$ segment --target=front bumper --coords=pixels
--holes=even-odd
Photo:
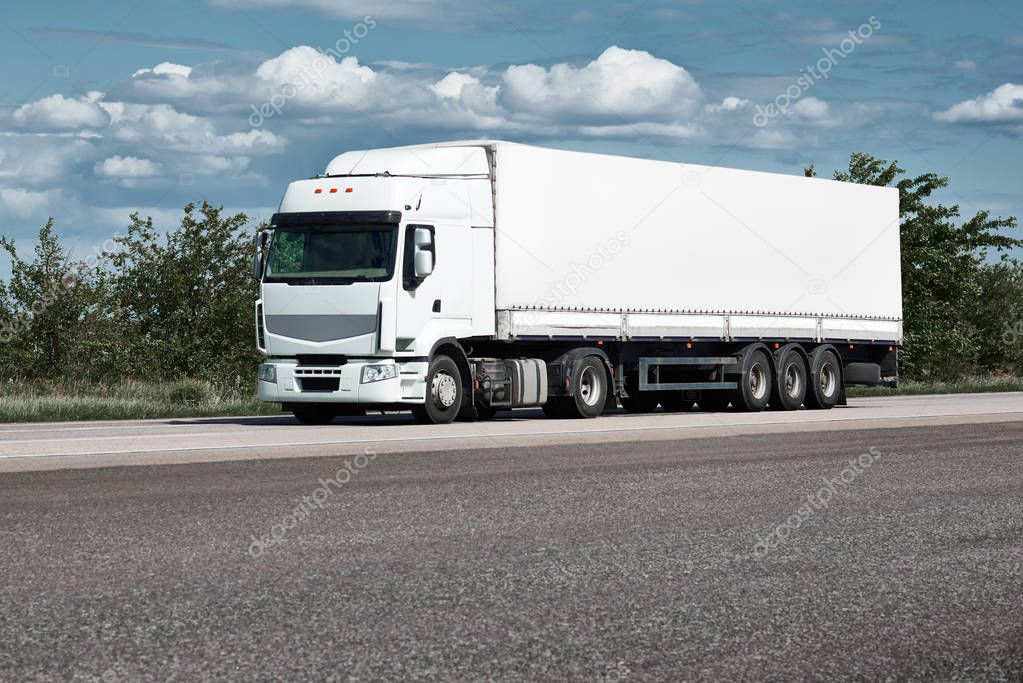
[[[378,405],[404,404],[413,405],[425,403],[425,381],[429,364],[425,361],[402,361],[393,359],[353,360],[341,366],[301,366],[293,359],[270,359],[263,365],[273,365],[276,372],[276,382],[258,380],[259,399],[266,402],[293,403],[328,403]],[[396,377],[368,383],[362,383],[363,368],[368,365],[377,365],[392,364],[396,366]]]

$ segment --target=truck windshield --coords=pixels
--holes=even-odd
[[[388,281],[393,275],[396,258],[397,226],[392,225],[346,226],[308,226],[281,228],[275,230],[268,255],[265,280],[295,284],[346,284],[358,281]]]

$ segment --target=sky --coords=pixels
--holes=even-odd
[[[332,157],[347,150],[457,139],[498,138],[555,147],[794,174],[812,162],[823,176],[844,165],[854,150],[897,161],[913,175],[933,171],[953,179],[941,201],[960,204],[963,212],[1023,216],[1023,4],[1016,0],[897,0],[849,2],[724,0],[620,0],[614,3],[487,0],[112,0],[91,3],[56,1],[0,4],[0,234],[29,242],[49,216],[76,256],[94,253],[138,211],[166,230],[178,224],[184,204],[205,200],[263,221],[273,213],[288,181],[320,174]]]

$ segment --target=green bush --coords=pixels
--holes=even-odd
[[[195,380],[179,380],[167,386],[167,399],[173,403],[193,407],[209,403],[216,397],[216,393],[212,386],[206,382]]]

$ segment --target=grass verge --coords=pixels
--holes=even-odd
[[[218,387],[206,382],[188,380],[168,383],[152,383],[128,381],[109,385],[97,385],[66,383],[30,383],[8,384],[0,397],[0,422],[33,422],[235,416],[282,414],[277,406],[260,402],[254,393],[250,394]]]
[[[958,380],[939,382],[925,382],[910,380],[903,380],[897,389],[881,387],[850,387],[847,394],[851,397],[865,397],[910,395],[973,393],[989,393],[1023,391],[1023,378],[1013,377],[972,377]]]

